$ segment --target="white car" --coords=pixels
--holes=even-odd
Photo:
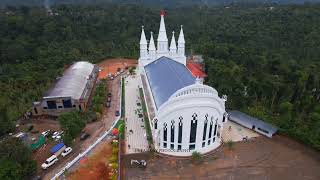
[[[45,137],[49,135],[50,131],[51,130],[48,130],[41,133],[44,137]]]
[[[55,131],[52,136],[53,140],[54,139],[59,135],[59,132]]]
[[[66,147],[68,148],[65,148],[61,155],[64,157],[67,155],[72,152],[72,148],[70,147]]]
[[[53,155],[52,156],[48,158],[45,162],[46,163],[44,163],[40,166],[44,169],[46,169],[51,166],[58,161],[58,160],[57,156]]]
[[[61,139],[61,135],[59,135],[55,137],[55,141],[59,141]]]

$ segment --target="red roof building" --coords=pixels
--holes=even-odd
[[[200,64],[196,63],[187,63],[187,67],[191,72],[193,76],[199,78],[203,78],[207,77],[207,74],[204,73],[202,69],[202,66]]]

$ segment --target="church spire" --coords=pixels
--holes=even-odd
[[[177,47],[176,46],[176,42],[175,38],[174,31],[172,33],[172,37],[170,47],[170,54],[171,56],[175,56],[176,54]]]
[[[140,45],[144,45],[148,43],[147,42],[144,30],[144,26],[142,26],[142,29],[140,41]]]
[[[151,32],[151,36],[149,44],[149,51],[155,51],[156,50],[153,36],[153,32]]]
[[[147,59],[148,57],[148,52],[147,45],[148,45],[145,34],[144,30],[144,26],[142,26],[142,29],[140,41],[140,59]]]
[[[185,42],[183,30],[183,26],[181,24],[181,28],[178,40],[178,55],[181,57],[185,57]]]
[[[168,40],[166,32],[165,24],[164,19],[164,11],[162,10],[160,14],[161,18],[159,32],[157,42],[158,42],[157,49],[158,47],[158,52],[160,56],[164,56],[167,55],[168,49]]]
[[[181,28],[179,36],[178,43],[185,44],[185,42],[183,30],[183,25],[181,25]]]

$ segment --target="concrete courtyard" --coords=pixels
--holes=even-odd
[[[126,77],[125,82],[125,107],[126,135],[125,134],[126,142],[126,154],[136,153],[142,150],[146,150],[148,147],[148,143],[146,137],[146,133],[144,125],[143,117],[139,117],[139,114],[143,114],[142,112],[141,103],[139,95],[139,91],[138,87],[141,86],[141,81],[139,77],[134,75],[133,75],[131,76]]]

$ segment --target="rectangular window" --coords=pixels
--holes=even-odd
[[[171,126],[171,138],[170,136],[171,142],[174,142],[174,130],[175,132],[174,126]]]
[[[259,130],[267,134],[268,134],[270,133],[266,130],[262,129],[258,127],[258,131]]]
[[[47,101],[48,110],[49,109],[57,109],[56,101]]]
[[[213,127],[212,123],[210,123],[209,134],[209,138],[213,137],[212,136],[212,125]]]
[[[62,108],[62,106],[58,106],[58,108]]]
[[[181,150],[181,145],[178,145],[178,150]]]
[[[174,144],[171,144],[170,147],[170,149],[174,149]]]
[[[163,141],[167,141],[167,128],[165,128],[163,134]]]
[[[214,137],[212,142],[215,142],[215,137]]]
[[[63,100],[63,107],[66,108],[71,108],[72,106],[71,99],[65,99],[67,100]]]
[[[207,127],[207,123],[206,121],[204,125],[203,136],[203,140],[206,140],[206,135]]]
[[[191,144],[193,145],[189,145],[189,150],[194,150],[195,148],[195,144]]]
[[[217,131],[217,124],[215,124],[214,133],[214,137],[216,135]]]
[[[179,132],[178,137],[178,143],[181,143],[182,141],[182,125],[180,126],[179,124],[179,130],[178,134]]]
[[[190,141],[189,142],[191,143],[195,143],[196,139],[197,125],[197,120],[192,120],[191,122],[190,137]]]
[[[212,140],[208,140],[208,145],[210,145],[211,141]]]
[[[167,148],[167,143],[163,143],[163,147],[166,148]]]
[[[202,145],[202,147],[205,147],[205,142],[203,142]]]

